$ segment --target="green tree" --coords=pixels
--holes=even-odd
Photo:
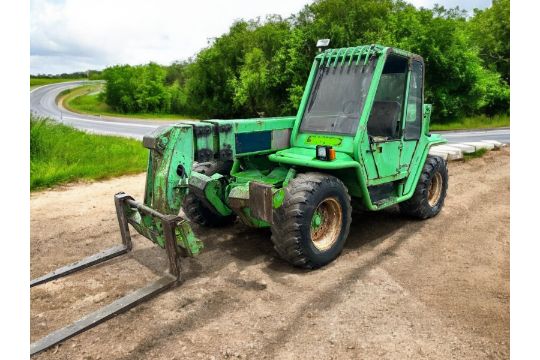
[[[256,47],[244,55],[245,59],[244,64],[240,67],[239,76],[231,79],[231,84],[235,92],[233,100],[236,107],[243,107],[250,114],[254,114],[258,112],[266,112],[269,110],[267,102],[268,98],[269,85],[268,62],[264,55],[263,51]]]
[[[228,118],[256,116],[263,111],[266,116],[294,114],[297,110],[316,51],[315,44],[319,38],[331,38],[331,47],[344,47],[376,43],[404,49],[423,56],[426,66],[426,101],[434,104],[433,121],[446,121],[467,115],[507,112],[509,105],[509,0],[494,0],[492,8],[475,12],[471,19],[460,8],[448,9],[438,5],[431,9],[417,8],[402,0],[316,0],[286,20],[274,15],[247,21],[241,20],[234,23],[227,33],[214,39],[192,59],[165,67],[152,63],[140,66],[117,66],[106,69],[103,74],[107,82],[105,98],[109,105],[122,112],[173,112],[200,116]]]
[[[502,79],[508,84],[510,83],[510,0],[493,0],[492,6],[484,10],[475,10],[474,15],[469,24],[471,43],[478,47],[480,55],[483,60],[486,67],[501,74]]]
[[[447,9],[437,5],[433,10],[423,9],[418,10],[411,5],[403,3],[398,3],[398,9],[393,13],[390,21],[393,31],[391,45],[422,55],[426,65],[426,101],[434,104],[434,110],[433,117],[434,121],[444,121],[467,115],[484,112],[492,113],[508,107],[508,93],[505,85],[500,80],[499,74],[486,68],[479,55],[477,48],[473,46],[467,32],[467,25],[466,14],[458,9]]]
[[[171,94],[165,83],[166,70],[160,65],[153,63],[137,66],[123,65],[109,67],[103,71],[103,77],[107,81],[104,94],[104,98],[108,104],[118,111],[126,113],[143,112],[158,113],[169,112],[171,107]]]

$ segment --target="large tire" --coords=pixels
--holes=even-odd
[[[188,193],[183,202],[182,208],[189,219],[193,222],[202,226],[209,227],[222,227],[233,223],[237,216],[233,214],[227,216],[223,216],[215,212],[205,205],[203,201],[198,198],[194,194]],[[209,176],[218,173],[225,175],[228,175],[231,169],[232,164],[229,162],[212,162],[207,162],[199,163],[191,170]]]
[[[412,198],[399,204],[400,210],[403,214],[421,219],[427,219],[436,216],[441,210],[444,204],[448,185],[448,172],[446,163],[441,157],[428,155],[419,180]]]
[[[345,185],[336,177],[320,173],[305,173],[299,175],[289,183],[285,190],[285,198],[282,206],[274,211],[272,228],[272,241],[278,254],[285,260],[296,266],[311,269],[323,266],[334,260],[341,252],[349,232],[351,220],[351,200]]]

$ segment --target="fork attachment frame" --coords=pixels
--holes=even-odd
[[[123,193],[117,193],[115,197],[115,203],[122,241],[121,245],[115,246],[74,263],[60,268],[45,275],[32,280],[30,286],[31,287],[51,281],[127,253],[132,250],[132,242],[128,224],[138,225],[126,213],[127,208],[135,211],[140,214],[150,216],[160,222],[164,237],[164,245],[169,263],[169,273],[144,287],[134,291],[63,328],[56,330],[30,345],[30,355],[36,354],[89,329],[101,323],[174,286],[180,282],[180,258],[182,251],[177,242],[177,232],[182,230],[183,219],[178,216],[162,214],[144,205],[137,202],[131,197]]]

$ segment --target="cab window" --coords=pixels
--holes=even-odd
[[[420,137],[422,125],[422,114],[423,92],[423,64],[415,59],[412,63],[412,69],[409,86],[409,93],[407,103],[407,112],[404,133],[405,140],[419,139]]]
[[[381,76],[376,94],[368,121],[367,128],[368,134],[372,137],[382,141],[387,140],[396,139],[400,137],[400,125],[403,114],[404,102],[408,64],[407,58],[401,56],[390,54],[387,59]]]
[[[324,133],[352,135],[356,133],[366,97],[369,89],[376,63],[376,58],[371,58],[366,65],[362,60],[357,66],[355,61],[351,64],[346,63],[342,65],[332,66],[319,66],[310,95],[302,120],[300,128],[300,132]]]

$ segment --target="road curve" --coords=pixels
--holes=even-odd
[[[90,81],[75,81],[46,85],[35,89],[30,92],[30,110],[37,115],[49,117],[62,123],[71,125],[79,129],[95,133],[111,135],[116,135],[141,139],[143,136],[159,126],[172,124],[177,121],[150,120],[104,117],[74,113],[57,105],[56,98],[62,91],[90,83]],[[438,131],[451,143],[459,143],[484,140],[494,140],[506,143],[510,143],[510,129],[504,128],[502,129],[474,130],[444,131]]]
[[[116,135],[141,139],[143,136],[159,126],[175,123],[177,121],[160,121],[120,118],[105,117],[74,113],[60,106],[56,103],[56,99],[62,91],[91,83],[90,81],[76,81],[53,84],[44,86],[34,89],[30,94],[30,106],[31,112],[39,116],[45,116],[66,124],[71,125],[79,129],[99,134]]]

